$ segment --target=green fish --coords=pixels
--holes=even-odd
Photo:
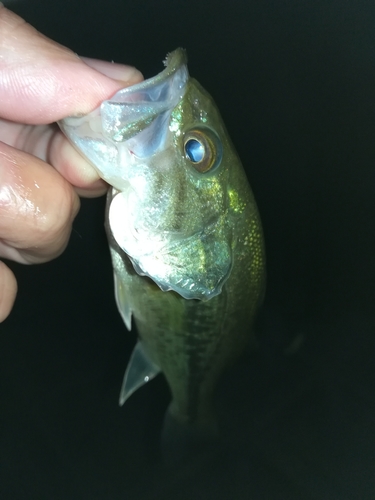
[[[120,396],[120,405],[136,390],[162,371],[173,396],[165,420],[203,433],[214,434],[217,429],[213,404],[213,395],[218,379],[225,368],[237,359],[252,339],[252,325],[265,290],[265,256],[261,223],[256,204],[240,160],[230,140],[218,110],[210,95],[188,74],[185,50],[178,49],[167,56],[164,70],[155,77],[120,91],[95,111],[83,117],[65,119],[61,125],[63,131],[112,187],[107,199],[106,226],[114,270],[115,294],[119,311],[129,331],[134,318],[139,339],[127,368]]]

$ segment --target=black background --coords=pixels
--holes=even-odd
[[[82,55],[134,64],[149,78],[161,70],[165,54],[180,45],[188,50],[190,72],[213,94],[242,159],[257,200],[264,225],[268,262],[268,292],[259,327],[261,351],[240,361],[218,384],[217,404],[224,442],[220,449],[195,458],[172,470],[161,467],[157,450],[160,427],[169,396],[162,377],[137,392],[122,409],[116,405],[123,373],[135,340],[124,328],[114,304],[111,267],[103,227],[104,199],[83,201],[66,253],[53,263],[32,267],[13,266],[19,282],[19,294],[12,314],[0,327],[0,499],[94,500],[141,499],[375,499],[374,310],[375,258],[375,3],[367,1],[192,0],[188,1],[66,0],[26,0],[11,7],[39,30]],[[285,354],[285,348],[294,337],[304,340],[296,355]]]

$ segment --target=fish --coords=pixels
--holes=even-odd
[[[72,143],[88,160],[111,187],[107,199],[105,223],[113,266],[115,294],[118,309],[128,330],[135,322],[138,340],[127,367],[120,395],[121,405],[138,389],[162,371],[170,389],[171,401],[166,413],[165,426],[189,428],[190,435],[217,435],[218,427],[214,406],[214,393],[219,379],[225,369],[236,361],[254,340],[253,325],[256,313],[264,297],[266,276],[264,240],[259,212],[244,170],[213,99],[188,72],[186,51],[180,48],[167,55],[164,70],[154,77],[120,91],[87,116],[65,118],[59,125]]]

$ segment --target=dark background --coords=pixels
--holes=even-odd
[[[221,380],[217,393],[217,408],[223,432],[223,446],[168,470],[161,466],[158,453],[159,432],[169,393],[161,377],[136,393],[121,410],[116,404],[125,367],[135,340],[122,324],[114,303],[111,266],[103,227],[104,199],[83,201],[67,251],[53,263],[32,267],[13,265],[19,284],[19,294],[12,314],[0,327],[0,498],[6,500],[229,499],[375,499],[375,386],[374,381],[375,215],[375,4],[371,1],[352,1],[158,0],[29,0],[11,3],[13,9],[42,32],[82,55],[135,64],[148,78],[160,71],[165,54],[180,45],[188,50],[190,71],[214,96],[243,162],[259,205],[265,232],[268,262],[268,291],[259,326],[261,351],[242,360]],[[304,342],[293,356],[287,348],[293,338]]]

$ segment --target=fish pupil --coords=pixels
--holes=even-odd
[[[205,151],[203,145],[198,140],[194,139],[190,139],[186,142],[185,146],[185,150],[186,154],[190,160],[194,163],[198,163],[202,161],[204,157]]]

